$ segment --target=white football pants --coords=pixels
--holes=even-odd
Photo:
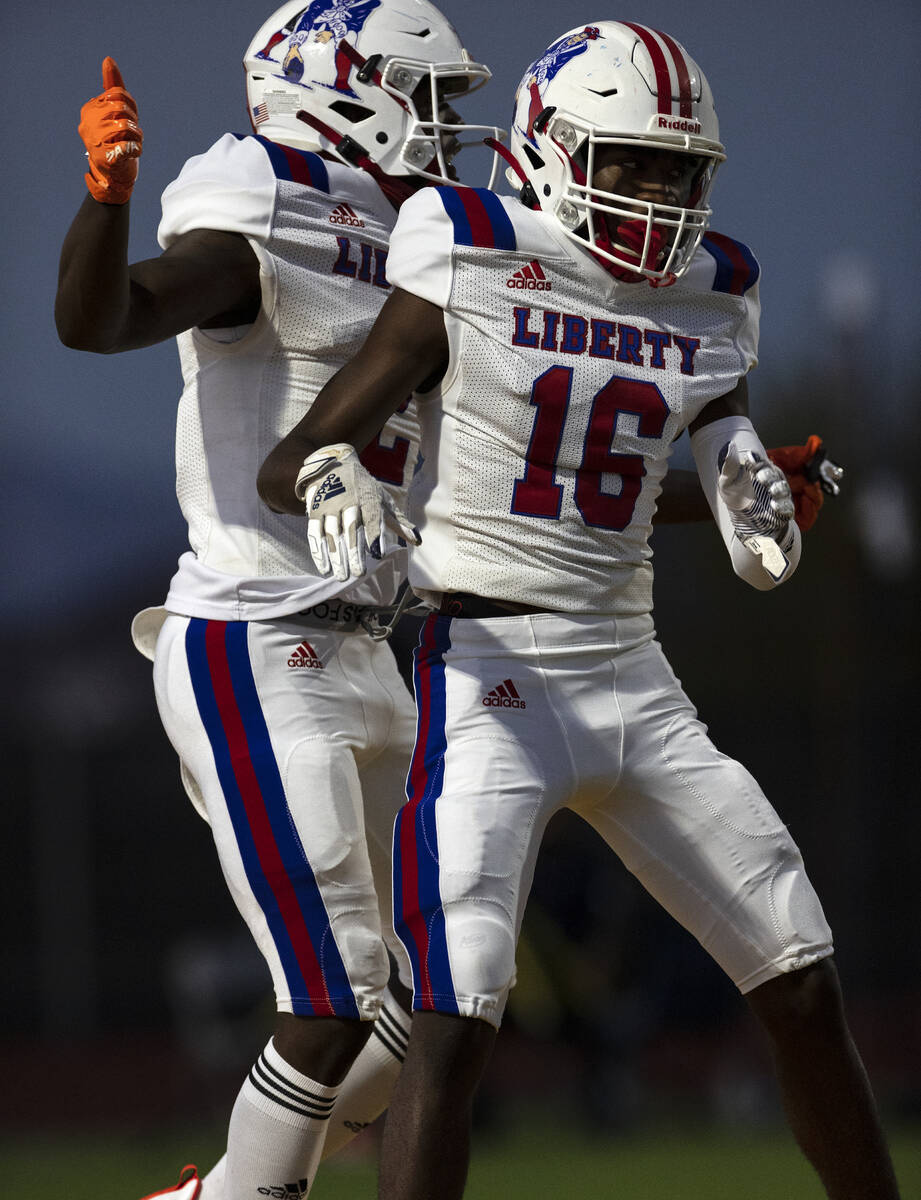
[[[360,630],[344,633],[291,618],[260,622],[225,622],[169,615],[158,634],[154,664],[155,693],[164,727],[181,760],[183,779],[192,801],[210,823],[222,868],[233,898],[270,967],[279,1012],[374,1019],[389,972],[384,938],[401,962],[406,958],[392,932],[390,905],[390,850],[394,815],[405,798],[404,782],[415,731],[413,705],[388,646]]]
[[[408,801],[396,821],[394,849],[395,924],[413,963],[415,1008],[478,1017],[498,1026],[515,972],[515,948],[543,831],[554,812],[567,805],[591,824],[653,897],[700,941],[743,993],[776,975],[813,963],[832,952],[831,933],[794,841],[746,768],[716,751],[655,640],[651,619],[541,614],[482,620],[429,616],[416,655],[418,736],[407,784]]]

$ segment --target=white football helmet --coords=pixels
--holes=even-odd
[[[635,23],[602,21],[563,34],[525,73],[516,94],[509,147],[521,170],[506,173],[526,204],[546,211],[569,237],[606,261],[614,277],[636,282],[644,278],[659,286],[673,282],[686,270],[712,215],[707,203],[716,168],[725,157],[710,89],[699,67],[670,36]],[[663,203],[592,187],[596,170],[610,155],[606,146],[670,152],[682,178],[680,203]]]
[[[369,157],[386,175],[414,174],[441,184],[450,182],[450,159],[463,145],[479,143],[484,136],[501,137],[496,127],[441,122],[438,112],[449,98],[474,90],[491,78],[487,66],[472,61],[451,24],[428,0],[316,0],[305,6],[301,0],[288,0],[260,27],[244,56],[249,112],[255,131],[269,139],[304,149],[326,151],[352,166]],[[462,132],[482,135],[466,143],[459,141]]]

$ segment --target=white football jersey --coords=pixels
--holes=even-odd
[[[384,276],[389,236],[397,214],[374,181],[364,173],[259,137],[226,134],[201,156],[190,159],[164,193],[158,239],[164,248],[188,230],[207,229],[239,232],[249,240],[259,260],[263,306],[255,323],[240,330],[189,330],[177,338],[184,381],[176,428],[177,495],[189,528],[191,552],[183,555],[165,605],[175,613],[214,619],[267,619],[297,612],[344,592],[341,582],[316,576],[307,547],[305,518],[273,513],[259,500],[255,481],[264,458],[303,416],[324,384],[360,347],[391,288]],[[418,455],[415,413],[411,406],[395,416],[361,457],[374,474],[391,486],[401,504]],[[348,599],[356,603],[389,603],[405,570],[405,551],[371,566],[372,576],[348,588]]]
[[[421,596],[455,590],[570,612],[637,614],[650,611],[652,601],[651,524],[673,442],[711,400],[729,392],[757,360],[759,266],[748,248],[720,234],[708,234],[684,278],[667,288],[617,282],[590,254],[569,241],[540,213],[483,189],[432,188],[420,192],[403,206],[390,241],[389,282],[443,307],[450,348],[450,364],[439,389],[417,400],[422,432],[422,464],[410,490],[409,511],[423,538],[411,556],[409,582]]]

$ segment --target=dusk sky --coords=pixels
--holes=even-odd
[[[181,377],[173,344],[107,358],[69,351],[58,343],[52,319],[58,252],[69,221],[85,194],[83,148],[76,133],[80,104],[100,90],[102,56],[114,55],[139,106],[146,144],[133,206],[132,258],[155,255],[160,193],[189,156],[201,152],[226,130],[248,131],[240,59],[249,39],[272,9],[248,0],[192,4],[167,0],[118,8],[60,0],[52,6],[5,5],[2,26],[6,46],[4,152],[8,214],[3,244],[5,402],[3,417],[5,616],[16,627],[38,628],[52,616],[86,615],[105,595],[145,577],[154,585],[138,602],[159,603],[185,538],[173,490],[173,430]],[[660,2],[614,10],[568,4],[446,0],[443,5],[473,56],[490,64],[494,80],[464,107],[463,116],[507,125],[513,92],[523,70],[556,36],[577,25],[599,19],[633,19],[666,31],[683,43],[704,69],[713,89],[728,157],[713,192],[714,227],[751,244],[762,265],[762,363],[751,386],[757,422],[759,388],[810,360],[829,361],[829,328],[853,334],[874,387],[866,412],[898,437],[908,380],[918,380],[917,348],[921,317],[917,93],[920,19],[915,3],[814,3]],[[790,428],[797,441],[812,431]]]

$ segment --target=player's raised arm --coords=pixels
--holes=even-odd
[[[182,235],[159,257],[128,265],[129,201],[136,179],[143,140],[135,99],[126,89],[117,65],[108,56],[103,63],[103,92],[83,105],[79,132],[86,148],[89,169],[85,177],[89,192],[68,231],[62,248],[54,316],[61,341],[69,347],[106,354],[154,344],[196,325],[241,324],[254,319],[260,304],[258,260],[247,240],[237,233],[198,229]]]
[[[757,590],[768,590],[787,580],[797,568],[801,549],[800,531],[795,521],[790,485],[782,470],[771,462],[749,418],[746,379],[742,377],[733,391],[712,401],[690,426],[691,444],[703,488],[737,574]]]

